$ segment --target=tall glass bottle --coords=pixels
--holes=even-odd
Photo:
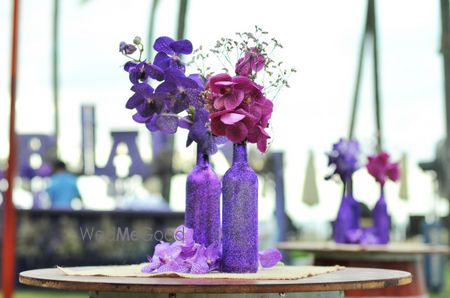
[[[390,239],[390,220],[384,195],[384,190],[383,185],[381,188],[380,197],[378,201],[377,201],[375,205],[372,213],[375,232],[377,236],[379,244],[387,244]]]
[[[233,153],[233,164],[229,170],[225,173],[222,183],[223,204],[222,213],[223,218],[222,223],[222,271],[239,273],[248,272],[256,272],[258,268],[258,181],[256,173],[248,166],[247,157],[246,142],[239,144],[234,144]]]
[[[220,240],[220,200],[221,188],[220,179],[213,170],[209,162],[209,156],[203,152],[199,146],[197,146],[197,161],[196,165],[188,175],[186,185],[186,200],[185,225],[189,228],[194,229],[194,240],[198,243],[203,244],[207,246],[216,240]]]

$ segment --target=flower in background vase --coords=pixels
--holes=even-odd
[[[377,154],[368,157],[368,161],[367,168],[368,172],[383,186],[388,178],[389,179],[395,182],[399,179],[400,175],[399,163],[395,162],[393,163],[389,161],[390,157],[388,153],[384,151],[382,151]]]
[[[391,163],[389,153],[382,151],[377,154],[368,157],[367,170],[381,186],[380,191],[380,196],[373,209],[372,216],[374,224],[373,230],[377,243],[382,244],[388,243],[390,238],[390,219],[384,193],[384,184],[388,179],[395,181],[399,179],[400,174],[399,163]]]
[[[353,174],[359,167],[358,161],[358,157],[360,153],[360,149],[359,144],[356,140],[346,140],[341,138],[337,143],[333,144],[332,151],[326,154],[329,159],[328,166],[334,166],[334,172],[330,175],[325,178],[330,179],[333,175],[338,174],[342,181],[346,182],[350,179]]]

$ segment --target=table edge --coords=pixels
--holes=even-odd
[[[64,281],[44,279],[27,277],[22,274],[30,271],[24,271],[19,274],[19,282],[25,285],[53,289],[91,291],[126,292],[170,293],[178,293],[182,294],[201,293],[209,294],[216,293],[221,293],[228,294],[245,292],[246,293],[271,293],[302,292],[323,292],[334,291],[357,290],[366,290],[399,286],[410,284],[412,281],[412,275],[410,274],[404,277],[392,279],[380,280],[369,280],[362,282],[355,283],[350,281],[338,282],[327,284],[272,284],[268,285],[256,284],[247,284],[219,285],[215,284],[205,285],[184,285],[175,287],[174,285],[163,285],[135,284],[131,285],[126,283],[113,283],[70,281]]]

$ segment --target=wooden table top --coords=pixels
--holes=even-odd
[[[285,250],[295,250],[311,252],[321,252],[325,253],[334,252],[357,253],[361,254],[370,253],[381,253],[396,254],[409,255],[432,254],[449,254],[450,250],[448,246],[444,245],[431,245],[423,243],[406,242],[398,243],[391,243],[384,245],[371,245],[349,244],[338,244],[332,241],[324,242],[300,242],[283,242],[278,244],[277,248]]]
[[[19,280],[22,284],[39,287],[48,288],[74,290],[132,292],[167,293],[272,293],[293,292],[338,291],[354,289],[371,289],[391,287],[409,284],[412,280],[411,274],[405,271],[362,268],[347,268],[334,272],[296,280],[249,280],[227,279],[192,279],[167,277],[162,278],[112,277],[90,276],[68,276],[56,268],[49,268],[26,271],[20,273]]]

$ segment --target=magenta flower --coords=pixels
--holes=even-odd
[[[257,84],[246,77],[242,76],[231,77],[227,74],[219,74],[211,77],[207,86],[212,93],[214,109],[219,111],[225,109],[229,110],[237,108],[242,103],[244,99],[249,100],[255,97],[263,97],[261,91],[262,87]]]
[[[263,55],[261,54],[259,50],[253,47],[253,48],[249,49],[244,55],[244,57],[241,57],[238,61],[235,68],[235,71],[237,75],[247,76],[251,75],[253,71],[257,72],[263,69],[265,65],[265,59]]]
[[[227,74],[219,74],[211,78],[207,86],[209,93],[207,99],[210,112],[211,126],[212,133],[217,136],[225,136],[234,143],[241,143],[245,141],[257,144],[257,148],[264,153],[267,149],[267,141],[271,136],[264,130],[268,125],[273,109],[273,105],[271,101],[265,98],[261,91],[262,87],[252,81],[248,77],[242,76],[238,76],[232,77]]]
[[[399,164],[395,162],[390,162],[390,155],[386,152],[382,151],[375,155],[368,157],[368,161],[367,168],[368,172],[383,186],[387,179],[389,179],[393,181],[397,181],[400,177],[400,173]]]
[[[277,249],[273,248],[270,248],[265,250],[258,252],[259,261],[262,267],[265,268],[269,268],[275,266],[282,258],[281,252]]]

